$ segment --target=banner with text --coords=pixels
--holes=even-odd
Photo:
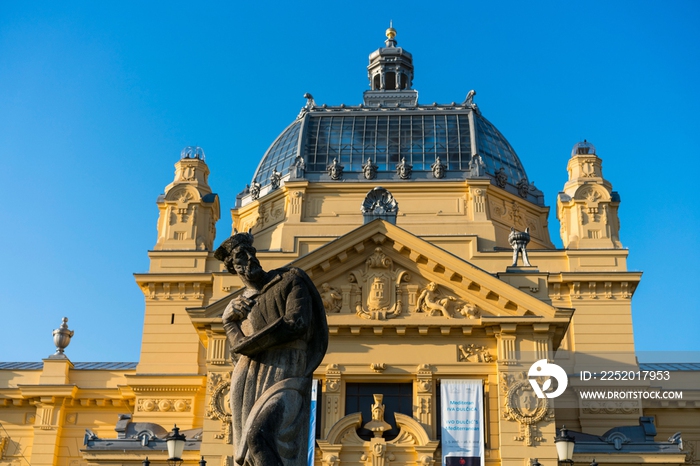
[[[484,443],[483,384],[482,380],[443,380],[441,382],[442,451],[442,465],[447,466],[484,466]]]

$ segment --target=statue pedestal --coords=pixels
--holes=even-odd
[[[506,269],[506,273],[539,273],[538,267],[534,266],[508,266]]]

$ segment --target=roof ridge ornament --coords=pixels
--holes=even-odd
[[[306,92],[303,96],[307,101],[305,105],[301,108],[300,112],[297,117],[297,119],[301,119],[305,114],[312,110],[316,107],[316,103],[311,93]]]
[[[69,329],[67,324],[68,320],[68,317],[63,317],[61,325],[52,332],[54,343],[56,347],[56,351],[53,355],[49,356],[49,359],[67,359],[67,357],[64,353],[65,348],[70,344],[71,339],[74,335],[74,331]]]

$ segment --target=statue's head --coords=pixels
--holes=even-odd
[[[214,254],[217,259],[223,262],[226,268],[230,273],[239,275],[243,278],[254,281],[262,278],[264,272],[256,256],[256,250],[253,246],[253,236],[251,231],[240,233],[234,229],[234,234],[228,239],[221,244]]]

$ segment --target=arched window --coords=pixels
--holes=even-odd
[[[385,89],[388,90],[395,90],[396,88],[396,76],[395,72],[387,72],[385,76]]]

